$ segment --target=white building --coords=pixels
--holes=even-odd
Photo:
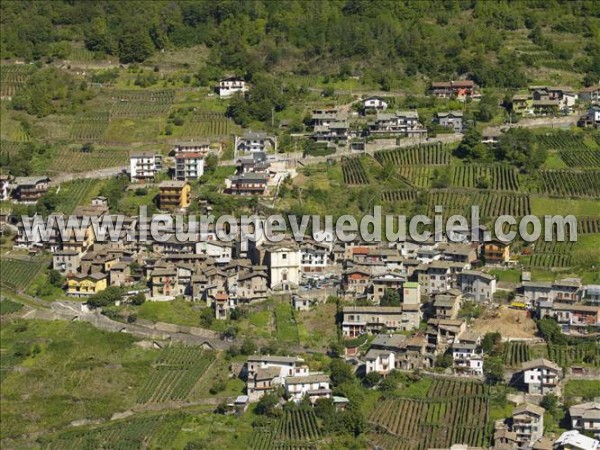
[[[261,132],[254,132],[250,131],[241,136],[236,136],[234,146],[236,153],[241,152],[266,152],[272,149],[277,152],[277,138]]]
[[[10,193],[10,178],[8,175],[0,174],[0,201],[5,201],[9,199]]]
[[[596,438],[600,439],[600,402],[588,402],[585,403],[574,405],[569,408],[569,412],[573,428],[582,432],[589,433],[593,433]]]
[[[270,287],[273,290],[290,290],[297,289],[300,282],[301,264],[301,253],[299,247],[294,243],[289,243],[284,242],[275,244],[265,244],[265,254],[264,265],[268,266]]]
[[[313,402],[319,398],[331,398],[330,379],[328,375],[321,373],[313,373],[315,374],[310,374],[298,376],[286,377],[284,383],[285,389],[290,399],[297,402],[301,400],[304,396],[308,396],[311,402]]]
[[[138,181],[153,180],[158,172],[162,169],[162,156],[152,152],[132,152],[130,155],[130,170],[129,170],[131,181]]]
[[[185,181],[199,179],[204,173],[204,154],[200,153],[183,152],[176,155],[175,179]]]
[[[453,368],[456,373],[477,376],[483,376],[483,352],[480,346],[481,342],[481,337],[478,335],[470,333],[464,333],[457,338],[456,338],[451,347],[453,362]]]
[[[540,358],[535,360],[526,362],[522,364],[523,375],[524,383],[527,385],[528,393],[544,395],[550,393],[554,393],[559,382],[561,371],[560,367],[553,362],[543,358]]]
[[[310,242],[304,242],[300,244],[301,258],[301,263],[300,265],[302,272],[321,272],[325,270],[328,264],[329,249],[330,245],[326,243]]]
[[[600,449],[600,441],[586,436],[575,430],[571,430],[563,433],[554,443],[554,448],[557,450],[596,450]]]
[[[417,111],[397,111],[394,113],[390,113],[378,112],[375,121],[369,124],[370,133],[375,134],[386,134],[399,135],[413,137],[425,136],[427,132],[426,128],[422,126],[419,121],[419,116]]]
[[[220,97],[223,98],[231,96],[237,93],[242,93],[247,91],[248,87],[245,81],[239,78],[235,77],[229,77],[221,80],[219,82],[217,89]]]
[[[366,366],[366,374],[373,372],[376,372],[383,375],[387,374],[395,368],[395,356],[394,352],[387,350],[375,349],[371,348],[365,356]]]
[[[368,111],[385,111],[388,107],[388,102],[382,97],[377,96],[373,96],[367,98],[363,100],[363,111],[367,112]]]

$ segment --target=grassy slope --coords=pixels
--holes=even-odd
[[[2,425],[2,437],[13,436],[65,426],[73,420],[107,418],[116,412],[125,410],[135,404],[136,390],[144,381],[156,352],[141,349],[134,345],[135,339],[128,335],[102,332],[84,323],[56,321],[52,322],[17,321],[2,326],[1,334],[2,340],[3,369],[20,366],[22,370],[7,373],[3,378],[2,386],[3,398],[1,411]]]

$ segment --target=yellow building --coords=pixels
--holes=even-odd
[[[88,275],[74,275],[69,277],[67,281],[67,294],[72,296],[81,297],[87,297],[107,289],[107,275],[103,273],[92,273]]]
[[[510,244],[499,241],[494,240],[490,242],[485,243],[484,248],[484,259],[486,263],[491,264],[502,264],[508,262],[510,258]]]
[[[159,186],[160,191],[159,198],[160,208],[166,210],[170,210],[185,209],[189,207],[190,201],[191,188],[190,184],[185,181],[162,181]]]

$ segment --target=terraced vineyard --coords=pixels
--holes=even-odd
[[[528,361],[532,359],[531,355],[531,351],[529,346],[526,342],[522,341],[512,341],[508,342],[504,345],[503,356],[503,360],[505,365],[512,367],[520,367],[522,363]]]
[[[556,150],[562,150],[579,151],[588,149],[584,141],[584,136],[581,134],[577,134],[567,131],[559,131],[558,133],[552,134],[540,135],[536,137],[539,145],[547,149]]]
[[[374,157],[379,163],[383,165],[389,163],[396,165],[449,165],[451,158],[450,150],[449,146],[439,143],[435,143],[394,149],[392,150],[383,150],[375,152]]]
[[[578,217],[578,234],[591,234],[600,233],[600,218],[584,217]]]
[[[281,449],[317,449],[317,442],[321,437],[321,435],[313,409],[307,409],[299,408],[285,411],[282,417],[269,427],[257,427],[253,431],[249,447],[254,450]]]
[[[560,242],[556,241],[548,242],[541,240],[535,243],[535,250],[530,260],[530,266],[533,267],[545,268],[562,267],[571,267],[573,264],[572,252],[575,242]]]
[[[226,117],[221,113],[199,113],[189,117],[184,124],[181,130],[181,137],[222,137],[227,136],[236,131],[237,127],[232,120]]]
[[[32,65],[2,64],[0,67],[0,98],[9,98],[15,95],[19,88],[23,86],[34,71],[34,67]]]
[[[597,168],[600,167],[600,150],[589,150],[561,150],[559,153],[560,158],[570,167],[574,167],[589,168],[593,167]]]
[[[174,100],[174,90],[142,90],[136,91],[132,90],[130,91],[115,91],[112,97],[113,102],[110,113],[111,117],[141,118],[164,115],[168,114],[170,107]]]
[[[79,429],[65,432],[51,438],[42,438],[42,448],[49,450],[91,450],[103,448],[126,450],[134,450],[142,448],[168,448],[174,436],[175,425],[179,425],[182,419],[176,415],[171,417],[163,416],[156,416],[130,419],[116,423],[112,423],[92,429]]]
[[[381,197],[382,201],[387,202],[412,202],[416,200],[418,191],[409,189],[400,189],[396,190],[390,190],[382,192]]]
[[[477,188],[481,180],[487,180],[489,183],[489,189],[497,191],[518,191],[519,185],[516,169],[506,165],[495,164],[493,165],[482,165],[468,164],[454,167],[452,173],[452,185],[456,187],[465,188]]]
[[[59,197],[61,200],[56,210],[69,214],[78,206],[83,204],[86,197],[89,197],[90,191],[95,188],[96,180],[92,179],[85,179],[81,180],[76,180],[64,183],[60,186]]]
[[[9,157],[18,153],[21,149],[24,144],[21,142],[16,142],[4,140],[0,140],[0,154],[3,156],[7,156]]]
[[[162,351],[154,364],[154,369],[138,396],[138,403],[157,403],[169,401],[182,401],[186,399],[200,378],[211,364],[215,357],[211,351],[205,351],[198,347],[171,346]]]
[[[445,217],[455,214],[466,214],[470,218],[470,207],[477,204],[480,208],[480,216],[484,218],[493,218],[505,214],[509,214],[515,217],[522,217],[531,213],[529,195],[477,191],[455,190],[429,190],[429,214],[433,214],[435,205],[444,205],[443,213]]]
[[[71,140],[88,141],[96,141],[101,140],[108,126],[109,118],[109,112],[88,112],[77,116],[71,128]]]
[[[375,431],[369,435],[369,441],[383,449],[424,450],[430,448],[447,448],[454,443],[459,442],[474,446],[484,447],[487,443],[486,430],[488,422],[488,401],[483,384],[478,382],[466,382],[436,379],[432,384],[425,399],[395,398],[382,399],[377,404],[368,419]]]
[[[78,172],[82,172],[127,165],[129,158],[129,150],[121,148],[105,148],[95,147],[92,152],[87,153],[81,152],[79,148],[61,147],[57,149],[51,164],[48,168],[48,173]]]
[[[343,175],[344,183],[350,185],[361,185],[368,184],[369,180],[366,172],[361,162],[359,157],[342,157],[342,171]]]
[[[562,367],[567,367],[576,364],[582,364],[596,367],[600,367],[600,343],[590,342],[588,343],[582,343],[574,345],[548,345],[548,355],[549,359],[555,362]]]
[[[540,170],[538,174],[539,183],[538,192],[544,194],[565,197],[589,197],[600,198],[600,171],[590,171],[580,172],[564,170]]]
[[[449,166],[441,166],[437,168],[426,166],[399,166],[397,170],[398,175],[408,183],[417,188],[429,188],[430,182],[434,175],[434,171],[436,170],[440,171],[449,169]]]
[[[0,285],[19,291],[25,290],[33,281],[42,270],[48,265],[48,261],[44,259],[28,259],[2,258],[0,261]]]

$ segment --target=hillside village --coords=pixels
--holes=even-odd
[[[497,450],[600,450],[600,85],[597,4],[584,1],[553,5],[467,2],[348,2],[120,2],[87,9],[77,2],[6,2],[2,6],[0,168],[0,415],[2,448],[249,449]],[[317,223],[296,234],[301,217],[367,217],[378,207],[388,216],[431,217],[450,223],[442,234],[423,239],[399,235],[377,239],[344,239]],[[252,236],[242,216],[252,216],[254,228],[267,228],[274,214],[285,214],[288,226],[279,241]],[[577,240],[563,239],[548,219],[560,214],[577,220],[566,228]],[[232,222],[215,220],[190,239],[194,217],[228,217]],[[450,221],[453,215],[469,216],[476,205],[480,219],[472,229]],[[153,235],[145,218],[160,214],[169,237]],[[525,219],[539,219],[542,231],[535,240],[524,237],[536,224]],[[64,223],[85,223],[79,231],[62,232]],[[31,223],[49,223],[46,232],[31,233]],[[497,220],[506,215],[518,220],[496,229]],[[509,242],[498,237],[508,231],[520,232]],[[126,11],[137,23],[122,23]]]

